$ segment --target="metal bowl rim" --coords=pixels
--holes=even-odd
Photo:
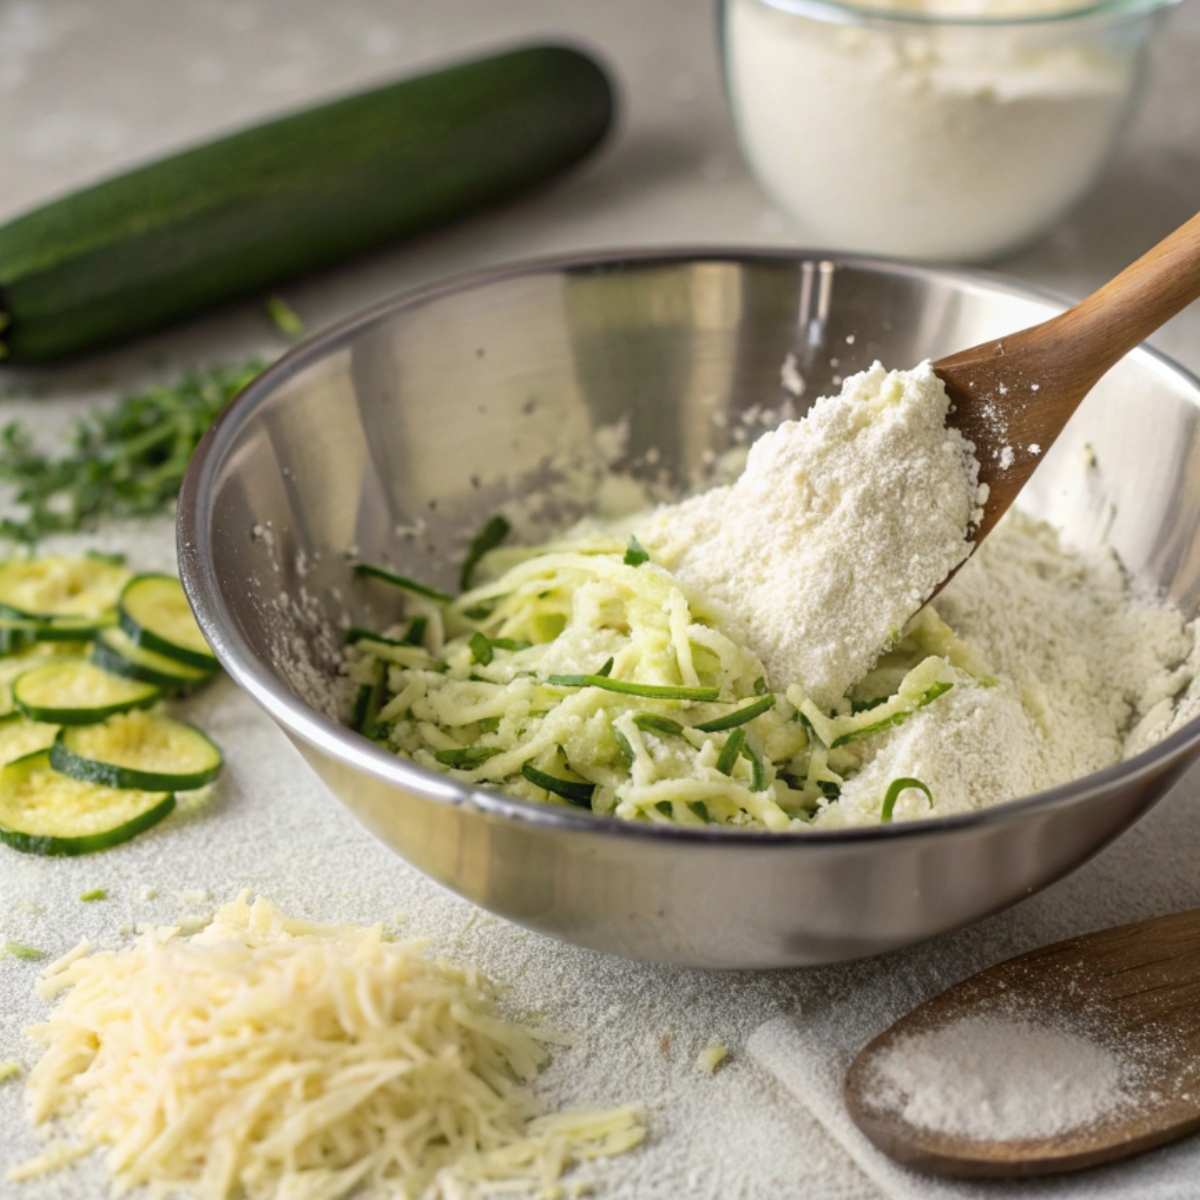
[[[450,295],[525,276],[712,262],[842,266],[955,284],[1068,307],[1073,302],[1049,290],[1032,287],[998,273],[974,269],[930,267],[901,259],[825,250],[722,246],[615,249],[541,256],[464,272],[386,297],[329,326],[289,350],[238,393],[201,440],[185,475],[177,506],[176,536],[180,576],[197,620],[225,670],[289,733],[347,766],[436,802],[465,806],[526,824],[640,840],[784,848],[843,845],[959,834],[1021,818],[1026,813],[1066,807],[1117,786],[1133,784],[1170,766],[1200,745],[1200,716],[1134,757],[1050,789],[966,813],[883,825],[779,832],[732,829],[695,829],[633,822],[520,799],[496,789],[472,787],[383,750],[308,706],[287,690],[242,637],[223,602],[205,533],[207,508],[215,471],[240,430],[283,383],[326,356],[346,348],[358,334],[380,321]],[[1145,343],[1131,353],[1182,380],[1192,392],[1192,404],[1200,408],[1200,376]]]

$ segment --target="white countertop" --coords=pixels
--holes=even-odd
[[[805,240],[758,192],[738,156],[719,85],[712,5],[702,0],[339,0],[219,0],[197,5],[175,0],[0,0],[0,219],[71,186],[170,147],[319,96],[400,75],[412,67],[529,36],[569,35],[603,51],[621,81],[624,104],[620,127],[603,153],[572,176],[518,204],[282,291],[311,328],[426,279],[530,254],[628,245],[701,243],[803,245]],[[801,995],[839,997],[873,966],[791,974],[718,976],[630,965],[569,949],[472,913],[372,842],[323,792],[270,724],[224,681],[191,714],[224,743],[231,767],[213,805],[109,854],[70,862],[5,854],[0,877],[0,935],[60,951],[84,935],[111,942],[132,921],[166,921],[196,906],[179,893],[206,888],[216,902],[245,885],[316,917],[405,922],[517,984],[519,996],[589,1034],[551,1070],[550,1087],[567,1099],[650,1101],[654,1140],[644,1152],[608,1168],[605,1195],[850,1198],[881,1196],[814,1119],[740,1051],[751,1030]],[[996,268],[1042,287],[1079,295],[1116,270],[1200,207],[1200,111],[1194,71],[1200,59],[1200,3],[1185,0],[1158,50],[1145,102],[1108,173],[1082,207],[1053,234]],[[54,425],[158,361],[213,361],[279,345],[257,302],[64,371],[0,375],[0,395],[33,382],[44,398],[6,408]],[[0,1057],[31,1056],[18,1031],[40,1012],[29,994],[36,968],[0,959]],[[20,1117],[19,1087],[0,1086],[1,1168],[36,1147]],[[1200,371],[1200,306],[1164,328],[1156,343]],[[93,1166],[23,1188],[30,1200],[97,1195]],[[170,528],[162,521],[134,537],[135,566],[170,563]],[[692,1060],[711,1035],[729,1042],[732,1061],[711,1080],[695,1074]],[[107,904],[80,905],[75,896],[102,885],[114,896]],[[1186,802],[1197,789],[1194,776],[1164,808]],[[1014,925],[1011,952],[1031,948]],[[124,545],[126,530],[112,530],[105,540]],[[146,884],[158,886],[156,899],[140,899]]]

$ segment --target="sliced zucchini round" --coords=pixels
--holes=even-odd
[[[40,624],[30,619],[0,615],[0,658],[20,654],[37,642]]]
[[[191,665],[138,644],[119,626],[101,631],[94,644],[91,655],[91,661],[108,672],[155,685],[171,693],[190,691],[209,681],[215,675],[213,670]]]
[[[56,642],[38,643],[28,648],[5,657],[0,657],[0,718],[14,711],[11,684],[20,675],[52,658],[67,656],[79,657],[86,653],[86,646],[81,643]]]
[[[99,634],[102,630],[117,626],[117,615],[115,607],[107,609],[95,616],[83,616],[73,615],[51,616],[41,621],[39,629],[39,640],[54,641],[88,640]]]
[[[60,728],[56,725],[34,721],[14,712],[0,718],[0,764],[4,764],[36,751],[50,749]]]
[[[217,777],[223,762],[219,748],[199,730],[190,725],[159,714],[137,711],[112,717],[103,723],[61,729],[49,753],[53,768],[76,779],[117,788],[130,788],[151,791],[185,791],[205,786]]]
[[[99,622],[115,607],[131,572],[122,566],[92,558],[48,556],[35,559],[14,559],[0,562],[0,604],[12,615],[39,618],[57,618],[74,617]]]
[[[121,626],[134,642],[148,649],[200,668],[216,669],[217,662],[193,617],[181,585],[176,577],[160,574],[142,574],[131,579],[122,592],[118,606],[118,617]]]
[[[16,708],[30,719],[64,725],[92,724],[118,713],[151,706],[160,699],[161,690],[152,684],[115,675],[85,660],[72,658],[56,660],[32,668],[19,676],[13,684],[13,698]]]
[[[24,756],[0,768],[0,841],[20,851],[45,855],[79,855],[101,850],[128,840],[163,819],[174,808],[175,798],[169,793],[115,788],[78,780],[54,770],[47,750]]]
[[[115,610],[111,610],[100,618],[87,618],[74,616],[41,618],[17,615],[0,606],[0,657],[17,654],[38,642],[70,642],[91,639],[104,629],[115,625],[116,618]]]

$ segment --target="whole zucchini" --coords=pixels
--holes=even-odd
[[[591,58],[568,47],[540,44],[464,63],[334,101],[194,148],[68,195],[0,227],[0,354],[15,362],[47,361],[88,350],[166,325],[226,299],[251,293],[394,239],[444,223],[537,184],[579,160],[601,141],[611,124],[614,101],[608,77]]]

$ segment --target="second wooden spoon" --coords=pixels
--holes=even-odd
[[[1078,1170],[1136,1154],[1200,1130],[1200,908],[1106,930],[1046,946],[983,971],[921,1005],[865,1046],[852,1064],[845,1081],[845,1097],[852,1118],[878,1148],[909,1167],[935,1174],[965,1177],[1025,1177]],[[986,1139],[912,1125],[878,1082],[881,1058],[906,1038],[946,1029],[965,1018],[999,1012],[1058,1026],[1080,1024],[1089,1027],[1089,1040],[1134,1047],[1140,1055],[1137,1086],[1130,1102],[1090,1125],[1039,1138]],[[1012,1056],[1001,1065],[1017,1089],[1029,1084],[1020,1078],[1019,1047],[1014,1044]]]

